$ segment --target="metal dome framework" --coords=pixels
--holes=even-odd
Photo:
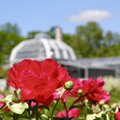
[[[75,60],[76,58],[76,57],[71,47],[64,43],[63,41],[51,39],[50,38],[48,35],[44,34],[39,34],[37,35],[36,35],[34,39],[27,40],[20,43],[14,48],[13,49],[10,56],[10,63],[13,64],[20,61],[24,59],[31,59],[40,60],[40,61],[45,59],[48,58],[52,58],[58,60]]]

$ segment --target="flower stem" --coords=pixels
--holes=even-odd
[[[32,103],[31,99],[29,102],[28,100],[29,109],[27,111],[29,119],[30,120],[31,120],[31,112],[30,114],[31,110],[31,101]]]
[[[36,102],[36,120],[38,120],[38,102]]]
[[[69,120],[68,111],[67,107],[65,102],[64,101],[63,105],[66,111],[66,120]]]
[[[19,118],[19,116],[18,115],[14,113],[13,116],[13,120],[18,120]]]
[[[108,114],[106,114],[106,120],[110,120]]]
[[[54,107],[53,108],[50,118],[52,119],[50,120],[53,120],[53,115],[56,108],[58,104],[60,99],[57,99],[57,101]]]
[[[29,119],[30,120],[31,120],[30,109],[28,109],[27,112]]]

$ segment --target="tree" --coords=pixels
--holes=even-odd
[[[77,27],[77,35],[80,36],[81,36],[82,40],[87,41],[91,47],[92,46],[94,48],[99,48],[101,44],[101,40],[103,39],[103,35],[102,32],[103,32],[99,25],[97,23],[93,22],[91,22],[87,23],[85,26],[81,26]]]
[[[40,31],[30,31],[29,33],[28,31],[27,38],[30,39],[34,38],[36,34],[41,33]]]
[[[106,45],[106,47],[110,47],[113,43],[113,33],[111,31],[107,31],[107,32],[104,37],[104,43],[102,43]]]
[[[113,43],[116,44],[120,44],[120,34],[116,33],[114,33],[113,36]]]
[[[84,57],[86,53],[86,48],[84,47],[88,45],[86,41],[82,41],[80,38],[80,36],[78,37],[77,35],[63,34],[63,39],[66,43],[72,47],[74,51],[78,58]]]
[[[0,26],[0,30],[8,34],[11,33],[13,33],[19,36],[20,36],[20,31],[21,31],[18,25],[16,24],[12,24],[8,22],[9,23],[6,23]]]
[[[103,32],[99,25],[96,23],[94,22],[90,22],[85,25],[83,26],[78,26],[76,30],[77,41],[76,39],[77,43],[78,41],[77,47],[78,45],[80,46],[76,49],[78,49],[79,53],[81,53],[82,57],[95,57],[97,55],[97,51],[98,51],[101,45],[101,42],[103,38]]]
[[[55,39],[55,30],[56,26],[54,26],[50,28],[46,33],[53,39]]]
[[[3,64],[5,62],[6,58],[8,58],[11,52],[11,51],[13,48],[14,47],[21,41],[24,39],[21,35],[20,37],[20,30],[17,24],[14,25],[13,23],[13,25],[9,23],[8,23],[1,25],[0,30],[0,64]]]

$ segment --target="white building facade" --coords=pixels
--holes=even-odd
[[[34,39],[26,40],[20,43],[14,48],[12,50],[10,57],[10,63],[11,65],[15,63],[19,62],[24,59],[33,59],[41,61],[47,58],[52,58],[58,60],[75,60],[76,58],[76,57],[72,48],[65,43],[63,41],[61,35],[59,27],[56,31],[56,39],[51,39],[48,35],[44,34],[37,34]]]

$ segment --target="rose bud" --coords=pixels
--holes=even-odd
[[[100,106],[105,104],[105,103],[102,99],[100,102],[99,100],[99,104]]]
[[[113,103],[111,106],[112,109],[116,109],[117,105],[116,103]]]
[[[73,81],[67,81],[64,86],[66,90],[71,90],[74,86],[74,85]]]
[[[106,104],[104,104],[103,107],[105,110],[109,109],[109,106]]]
[[[83,92],[80,88],[78,91],[78,95],[81,96]]]
[[[48,116],[47,116],[44,114],[42,114],[41,117],[42,119],[47,120],[48,120]]]
[[[88,102],[88,99],[85,99],[84,102],[86,104],[88,104],[89,100]]]

